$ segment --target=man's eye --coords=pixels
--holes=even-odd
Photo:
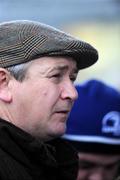
[[[86,164],[79,164],[79,168],[82,169],[90,169],[92,167],[90,165]]]
[[[114,164],[106,165],[105,168],[109,170],[114,168],[117,167],[115,166],[119,164],[116,163],[112,163]]]
[[[73,83],[76,79],[76,77],[75,76],[71,76],[70,79]]]
[[[61,74],[55,74],[51,76],[54,78],[60,78],[61,76]]]
[[[80,162],[79,160],[79,169],[90,169],[95,167],[95,164],[90,162]]]
[[[52,81],[55,81],[53,82],[57,83],[61,82],[62,78],[62,74],[57,73],[59,74],[54,74],[50,77]]]

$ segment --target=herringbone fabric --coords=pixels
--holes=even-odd
[[[43,56],[68,56],[72,57],[76,60],[78,64],[78,68],[81,69],[89,66],[93,64],[97,61],[98,57],[98,55],[97,50],[87,43],[73,37],[72,36],[50,26],[37,22],[33,21],[22,20],[18,21],[13,21],[2,23],[0,25],[0,67],[7,67],[27,62]]]

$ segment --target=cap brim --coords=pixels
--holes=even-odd
[[[95,50],[95,52],[82,51],[82,52],[78,50],[79,51],[75,50],[77,51],[65,51],[67,50],[63,51],[64,50],[60,51],[50,52],[45,55],[50,56],[65,56],[72,57],[77,63],[78,70],[79,69],[83,69],[88,67],[92,65],[97,62],[98,58],[98,55]]]

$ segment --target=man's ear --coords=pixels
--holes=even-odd
[[[4,68],[0,68],[0,100],[6,102],[6,103],[10,103],[12,99],[12,97],[9,87],[10,76],[9,72],[5,69]]]

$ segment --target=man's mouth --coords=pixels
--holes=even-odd
[[[66,110],[62,110],[64,111],[58,111],[54,113],[56,114],[62,118],[64,119],[64,122],[66,120],[68,116],[70,111]]]
[[[59,110],[61,111],[56,111],[56,113],[61,114],[67,114],[71,111],[69,110]]]

